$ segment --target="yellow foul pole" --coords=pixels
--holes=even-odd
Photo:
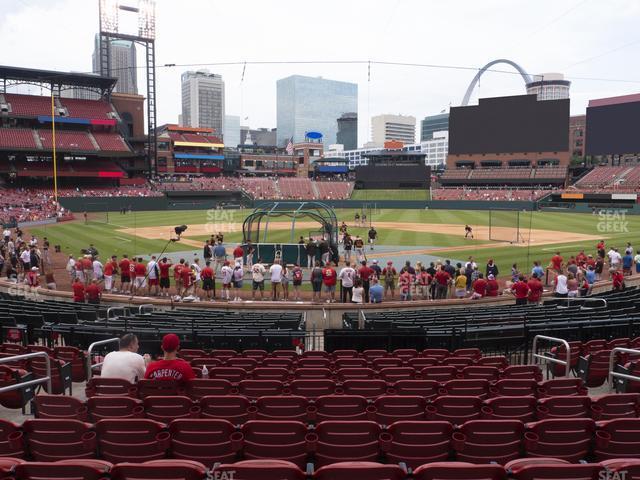
[[[53,163],[53,172],[54,194],[54,200],[57,204],[58,199],[57,180],[57,168],[56,147],[55,124],[55,112],[54,93],[52,87],[51,94],[51,105],[52,127],[52,141]]]

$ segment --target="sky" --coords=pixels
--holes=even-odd
[[[296,73],[358,83],[359,145],[370,139],[370,116],[387,113],[412,115],[419,119],[459,104],[476,71],[491,60],[506,57],[523,67],[528,73],[561,72],[571,81],[571,114],[584,114],[589,99],[640,92],[640,31],[636,28],[640,17],[640,0],[386,0],[325,0],[316,3],[297,0],[156,0],[156,44],[158,124],[177,122],[181,107],[180,76],[183,71],[205,68],[224,77],[226,90],[226,114],[239,115],[252,128],[276,126],[276,80]],[[94,36],[98,28],[98,0],[0,0],[0,65],[68,71],[90,72]],[[474,92],[471,103],[480,98],[525,93],[523,80],[511,66],[498,64],[495,72],[486,72]],[[359,63],[287,64],[206,66],[213,63],[236,62],[307,62],[311,61],[397,62],[432,66],[402,66]],[[139,85],[144,93],[143,69],[139,70]],[[28,92],[39,95],[41,89],[33,87]],[[121,0],[126,4],[134,4],[136,0]],[[141,53],[137,64],[144,65]]]

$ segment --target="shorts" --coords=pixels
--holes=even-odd
[[[260,290],[260,291],[264,291],[264,280],[262,281],[252,281],[252,287],[253,291]]]
[[[455,292],[456,297],[460,298],[464,298],[466,295],[466,289],[462,288],[457,288]]]
[[[238,280],[240,281],[233,281],[233,287],[239,289],[243,287],[243,280]]]
[[[135,287],[137,288],[141,288],[145,287],[146,282],[144,277],[137,277],[134,279]]]
[[[105,276],[104,279],[104,286],[106,290],[111,290],[113,286],[113,277],[111,276]]]
[[[160,287],[163,288],[169,288],[170,286],[170,279],[168,278],[160,278],[159,283]]]
[[[126,275],[120,275],[121,283],[130,283],[130,277]]]
[[[324,285],[324,291],[330,293],[335,292],[336,288],[336,286],[334,285]]]
[[[84,272],[80,270],[76,270],[75,274],[77,279],[78,278],[80,281],[84,281]]]
[[[226,289],[230,289],[231,287],[231,283],[223,283],[223,288]]]
[[[294,287],[297,286],[301,286],[302,282],[301,280],[295,280],[292,282]]]
[[[386,281],[385,284],[385,288],[388,289],[394,290],[395,288],[395,282],[393,281]]]
[[[149,286],[158,286],[159,284],[159,279],[155,278],[148,278]]]
[[[211,278],[206,278],[202,280],[202,286],[203,290],[208,291],[214,290],[213,289],[213,284],[214,286],[213,279]]]
[[[322,287],[322,282],[312,282],[312,286],[313,292],[320,292]]]

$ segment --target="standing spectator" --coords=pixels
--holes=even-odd
[[[640,274],[640,251],[634,256],[635,272],[636,274]]]
[[[240,263],[241,269],[243,266],[243,261],[244,251],[242,245],[238,244],[234,250],[233,251],[234,263],[236,264]]]
[[[35,266],[33,266],[30,270],[25,277],[25,283],[32,288],[37,288],[39,285],[39,268]]]
[[[256,300],[255,299],[255,294],[256,290],[260,290],[260,300],[264,300],[264,277],[266,270],[262,263],[262,259],[259,257],[257,263],[253,264],[251,268],[252,278],[252,299]]]
[[[317,248],[316,242],[310,236],[305,246],[305,249],[307,257],[307,268],[312,269],[315,263]]]
[[[301,299],[300,295],[300,291],[303,279],[303,273],[302,269],[298,263],[295,263],[293,268],[291,272],[293,288],[294,292],[294,301],[300,301]]]
[[[110,352],[105,356],[101,370],[100,378],[120,378],[133,383],[144,377],[146,366],[150,359],[148,355],[142,356],[138,354],[139,345],[137,337],[133,334],[127,333],[119,339],[119,350]]]
[[[146,266],[143,262],[142,257],[138,257],[136,262],[134,265],[134,272],[135,276],[134,283],[134,291],[138,296],[143,292],[146,285]]]
[[[490,274],[497,278],[499,273],[499,272],[498,268],[493,259],[490,258],[487,263],[485,275],[488,278]]]
[[[221,299],[225,300],[230,301],[230,292],[233,280],[233,270],[230,266],[229,261],[225,260],[221,269],[222,284],[221,295]]]
[[[93,304],[99,304],[101,299],[102,294],[100,286],[98,285],[98,281],[94,279],[85,289],[88,303]]]
[[[80,278],[76,277],[71,285],[73,293],[73,301],[79,303],[85,303],[85,288],[83,283]]]
[[[73,256],[73,255],[70,254],[65,268],[69,275],[70,279],[72,283],[76,277],[76,271],[75,266],[76,262]]]
[[[599,256],[596,260],[595,267],[594,267],[596,275],[596,281],[597,281],[601,280],[603,272],[604,272],[604,257]]]
[[[395,292],[395,288],[397,272],[393,265],[393,261],[388,261],[387,266],[383,269],[382,274],[383,279],[384,277],[384,293],[386,297],[389,291],[391,294],[391,299],[394,299]]]
[[[518,269],[517,264],[514,263],[512,266],[511,271],[511,279],[513,283],[516,283],[521,275]]]
[[[353,246],[353,240],[350,235],[346,232],[345,233],[343,239],[344,257],[344,261],[346,262],[350,262],[351,260],[351,253]]]
[[[350,266],[350,262],[346,262],[344,267],[339,271],[338,277],[341,283],[341,302],[344,303],[351,302],[352,298],[352,292],[356,275],[355,270]]]
[[[429,293],[431,284],[433,279],[424,266],[422,266],[417,274],[417,288],[416,295],[418,295],[424,300],[429,299]]]
[[[288,301],[289,289],[290,273],[287,267],[286,263],[285,262],[282,266],[282,282],[281,280],[283,295],[283,299],[284,301]]]
[[[365,260],[364,247],[364,242],[357,234],[354,240],[353,245],[355,249],[356,261],[359,264],[363,261]]]
[[[631,252],[626,252],[622,259],[623,273],[624,275],[629,276],[632,274],[632,269],[634,261],[632,253],[632,249],[631,248]]]
[[[95,276],[93,269],[93,261],[91,255],[87,254],[81,259],[82,267],[84,274],[84,278],[85,286],[87,286]]]
[[[429,290],[429,296],[431,299],[435,299],[436,293],[436,282],[434,281],[437,270],[436,270],[434,262],[430,262],[429,267],[426,268],[427,273],[430,275],[431,279]]]
[[[369,295],[370,282],[371,278],[374,274],[374,272],[368,265],[367,267],[367,263],[364,259],[361,263],[361,266],[358,270],[358,276],[362,281],[364,290],[365,302]]]
[[[436,291],[436,299],[445,299],[447,295],[448,286],[450,281],[451,281],[451,277],[442,264],[439,270],[435,273]]]
[[[537,274],[533,273],[531,277],[527,283],[529,290],[528,299],[528,303],[533,304],[538,304],[541,299],[543,291],[543,287],[542,283],[539,279]]]
[[[604,240],[600,240],[597,245],[596,247],[597,253],[599,257],[604,258],[605,256],[605,244]]]
[[[327,303],[331,303],[335,302],[335,293],[337,277],[336,272],[329,264],[325,264],[322,270],[323,285],[327,294]]]
[[[625,285],[624,276],[620,270],[610,269],[610,274],[612,279],[612,283],[613,291],[624,291]]]
[[[151,256],[151,260],[147,263],[146,270],[146,274],[148,278],[148,294],[152,294],[152,287],[154,291],[152,295],[158,295],[159,291],[159,271],[158,264],[156,260],[156,256]]]
[[[31,257],[29,249],[26,248],[25,247],[20,255],[20,257],[22,264],[23,272],[28,272],[31,267]]]
[[[562,272],[564,264],[564,260],[559,251],[555,253],[555,254],[551,259],[551,266],[557,275],[558,274]]]
[[[114,263],[113,259],[116,257],[114,256],[111,261],[106,262],[104,266],[104,288],[107,293],[111,293],[113,286]],[[117,266],[117,261],[116,264]]]
[[[620,267],[622,261],[622,257],[619,252],[617,248],[612,248],[607,254],[609,258],[609,263],[610,267],[616,270],[618,270]]]
[[[170,281],[169,272],[172,264],[167,257],[163,257],[158,265],[160,273],[159,285],[160,289],[160,296],[169,296]]]
[[[201,274],[202,282],[202,287],[206,299],[211,301],[215,293],[214,278],[214,272],[211,266],[211,261],[207,259],[205,266],[202,270]],[[162,276],[162,270],[161,273]]]
[[[50,243],[47,238],[48,237],[43,237],[43,260],[46,265],[50,265],[51,261],[49,253]]]
[[[272,291],[272,300],[274,301],[278,300],[279,296],[279,287],[282,281],[282,272],[283,268],[280,264],[279,260],[274,260],[274,262],[271,266],[269,270],[270,274],[271,285]]]
[[[539,261],[534,261],[533,267],[531,272],[531,276],[536,275],[538,279],[540,279],[544,277],[544,270]]]
[[[255,252],[255,248],[251,241],[247,241],[246,250],[247,250],[246,255],[246,266],[250,272],[253,265],[253,259]]]
[[[466,273],[467,269],[463,270],[460,270],[458,275],[455,278],[454,282],[455,294],[456,298],[465,298],[467,291],[467,286],[470,281],[467,277]],[[470,278],[471,273],[470,271],[469,276]]]
[[[376,278],[372,278],[371,285],[369,291],[369,299],[370,303],[377,304],[382,303],[384,290],[382,286],[381,286]]]
[[[486,292],[486,296],[489,297],[497,297],[499,294],[499,285],[497,281],[493,275],[489,275],[487,279]]]
[[[528,300],[529,292],[529,288],[524,276],[525,275],[519,275],[518,280],[512,285],[511,290],[515,297],[516,301],[516,305],[526,305]]]
[[[361,280],[358,278],[356,278],[352,291],[351,303],[358,304],[364,304],[363,294],[364,296],[364,289]]]
[[[315,266],[311,272],[311,281],[313,293],[313,301],[318,303],[321,299],[321,290],[323,282],[323,272],[319,261],[315,261]]]
[[[181,276],[181,280],[183,291],[182,296],[187,297],[191,295],[195,289],[194,284],[195,276],[194,272],[190,266],[185,263],[180,270]]]
[[[472,282],[472,294],[471,299],[477,299],[485,297],[487,292],[487,280],[485,280],[482,273],[479,273],[476,280]]]
[[[121,278],[121,285],[120,290],[124,293],[128,293],[131,287],[130,268],[130,261],[127,254],[124,254],[122,259],[118,264],[120,272]]]
[[[222,243],[219,240],[213,250],[214,259],[215,259],[214,267],[214,271],[217,272],[219,267],[221,270],[226,260],[226,250]]]
[[[327,239],[325,238],[324,238],[320,241],[319,248],[321,256],[321,259],[323,266],[327,266],[330,262],[330,255],[331,255],[329,243]]]
[[[368,239],[370,246],[370,248],[373,252],[374,248],[375,242],[377,238],[377,232],[373,226],[371,226],[368,232]]]
[[[211,240],[207,239],[203,247],[203,256],[205,263],[210,260],[213,256],[213,252],[211,246]]]
[[[567,281],[568,281],[567,276],[561,273],[555,278],[555,286],[554,293],[556,297],[564,298],[568,296],[568,292]]]
[[[177,296],[181,297],[183,293],[183,289],[182,270],[188,268],[185,264],[185,259],[181,258],[178,263],[174,267],[173,269],[176,292]]]
[[[180,347],[180,341],[178,336],[174,334],[166,334],[163,338],[161,347],[164,353],[163,359],[150,363],[147,367],[145,374],[145,379],[164,380],[169,380],[181,382],[185,382],[195,378],[195,374],[187,361],[177,358],[177,353]]]
[[[578,293],[579,287],[579,283],[576,277],[571,273],[570,272],[567,276],[567,288],[568,292],[567,293],[568,297],[577,297],[579,292]]]
[[[398,281],[401,301],[408,301],[412,299],[411,294],[411,284],[412,286],[414,276],[410,272],[407,266],[403,267],[403,268]]]
[[[372,260],[371,268],[373,271],[373,276],[375,276],[379,280],[382,276],[382,268],[379,266],[377,258]]]

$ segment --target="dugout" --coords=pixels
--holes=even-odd
[[[305,245],[298,243],[299,237],[313,238],[318,244],[323,241],[327,243],[334,259],[338,253],[338,222],[333,208],[321,202],[283,202],[278,201],[262,203],[254,209],[243,222],[243,246],[246,258],[249,244],[254,246],[253,262],[262,257],[263,262],[270,263],[277,259],[286,264],[304,264],[306,260]],[[316,259],[320,258],[319,250],[316,254]]]
[[[419,189],[430,189],[431,168],[425,165],[425,154],[420,152],[388,151],[375,151],[366,154],[368,165],[357,166],[355,170],[356,176],[355,189],[400,189],[404,188]]]

